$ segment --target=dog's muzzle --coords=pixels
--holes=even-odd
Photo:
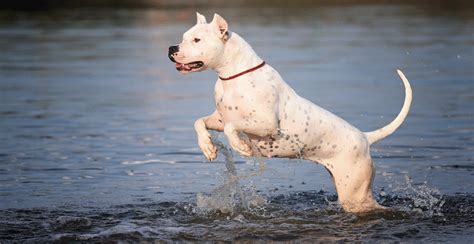
[[[175,58],[177,55],[179,51],[179,46],[177,45],[175,46],[170,46],[169,49],[168,56],[170,60],[176,64],[176,69],[181,72],[188,72],[202,70],[203,66],[204,66],[204,62],[200,61],[196,61],[188,63],[180,63],[175,60]]]
[[[171,46],[169,47],[168,56],[169,58],[172,62],[176,62],[174,58],[174,57],[177,53],[178,51],[179,53],[179,46],[177,45],[175,46]]]

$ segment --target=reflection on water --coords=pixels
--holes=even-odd
[[[304,161],[280,159],[266,160],[265,174],[240,182],[244,186],[252,186],[257,194],[266,197],[268,204],[256,213],[251,210],[237,210],[232,214],[196,212],[196,194],[210,192],[221,184],[225,164],[222,156],[214,163],[206,163],[198,148],[192,126],[195,119],[213,111],[212,90],[216,75],[210,72],[180,76],[166,57],[167,46],[180,41],[181,35],[195,22],[194,9],[72,10],[53,10],[46,12],[0,11],[0,199],[1,216],[8,216],[0,221],[0,239],[69,240],[76,238],[90,240],[143,240],[149,238],[172,240],[243,240],[260,239],[283,240],[453,240],[466,241],[472,238],[473,151],[474,97],[472,38],[473,8],[451,8],[442,10],[436,5],[369,5],[338,5],[283,8],[198,8],[209,17],[216,11],[228,19],[231,29],[248,40],[260,56],[277,69],[289,84],[303,96],[339,115],[362,130],[369,131],[387,124],[398,112],[403,100],[403,90],[394,69],[401,68],[412,82],[414,98],[411,114],[397,133],[375,146],[373,152],[377,169],[375,189],[381,203],[401,210],[392,217],[383,214],[364,218],[342,213],[336,204],[332,182],[322,167]],[[256,172],[259,167],[252,161],[234,155],[238,172]]]

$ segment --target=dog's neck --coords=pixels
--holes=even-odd
[[[256,66],[262,63],[262,59],[257,55],[251,47],[245,40],[235,33],[231,33],[230,37],[227,41],[224,52],[219,62],[219,65],[213,68],[218,74],[221,77],[229,77]]]

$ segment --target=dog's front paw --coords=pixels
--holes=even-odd
[[[246,143],[242,141],[230,141],[230,144],[232,148],[233,149],[242,155],[242,156],[249,157],[253,155],[253,151],[251,147]]]
[[[198,139],[198,143],[201,150],[206,158],[207,159],[210,161],[215,160],[217,157],[217,147],[211,142],[210,135],[208,136],[201,137]]]

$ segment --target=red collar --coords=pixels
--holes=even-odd
[[[230,80],[238,77],[243,75],[254,71],[264,66],[265,65],[265,61],[262,62],[262,63],[254,67],[244,71],[232,76],[224,78],[224,77],[219,76],[219,79],[224,80]]]

